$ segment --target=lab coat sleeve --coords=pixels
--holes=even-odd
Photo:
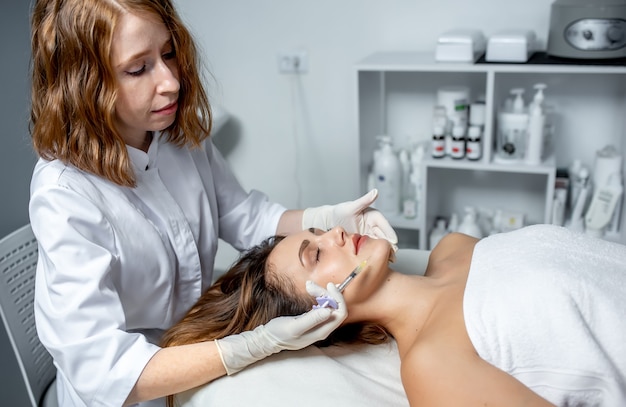
[[[121,406],[149,360],[159,349],[140,334],[126,332],[123,308],[111,275],[120,271],[112,227],[99,209],[88,198],[68,188],[54,184],[35,189],[31,197],[30,208],[31,223],[39,244],[39,258],[36,283],[35,304],[35,316],[39,337],[54,359],[57,366],[70,383],[77,396],[88,406]]]
[[[286,208],[279,204],[270,202],[267,196],[259,191],[253,189],[249,194],[243,189],[224,158],[209,140],[206,144],[206,150],[211,166],[215,187],[219,216],[219,237],[229,243],[238,250],[244,250],[259,243],[265,238],[275,235],[281,215],[285,212]]]

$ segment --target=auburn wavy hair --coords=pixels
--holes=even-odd
[[[200,78],[199,58],[192,36],[180,19],[170,0],[38,0],[34,4],[31,19],[32,76],[30,130],[35,151],[43,158],[49,160],[57,159],[87,172],[95,174],[123,186],[135,186],[135,179],[124,141],[114,125],[115,106],[117,85],[110,57],[113,34],[122,13],[144,14],[148,13],[161,19],[169,31],[176,55],[180,78],[179,107],[174,123],[162,132],[169,142],[182,146],[198,147],[210,134],[212,119],[210,106]]]
[[[284,237],[274,236],[244,252],[239,258],[200,298],[185,316],[164,334],[161,343],[162,348],[213,340],[251,330],[277,317],[299,315],[309,311],[316,302],[307,295],[297,294],[293,282],[279,273],[268,260],[270,253]],[[352,343],[381,344],[391,339],[391,334],[380,325],[366,322],[347,324],[342,326],[333,332],[326,340],[318,342],[316,346],[326,346],[343,343]],[[167,406],[173,406],[173,396],[167,396]]]

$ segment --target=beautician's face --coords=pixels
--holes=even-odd
[[[363,260],[367,260],[367,265],[363,270],[350,284],[344,293],[347,302],[348,292],[356,293],[362,287],[374,280],[378,281],[376,270],[386,269],[388,262],[390,250],[390,244],[384,239],[375,239],[357,234],[347,234],[343,228],[338,227],[326,232],[316,229],[312,229],[288,236],[282,240],[270,254],[269,259],[277,273],[284,274],[294,282],[295,289],[306,294],[305,284],[308,279],[325,288],[329,281],[339,285]]]
[[[178,94],[180,88],[176,56],[169,32],[163,23],[155,17],[125,13],[121,18],[114,33],[111,52],[112,64],[118,84],[118,94],[115,107],[116,115],[116,125],[126,143],[134,147],[145,140],[147,131],[157,131],[165,129],[173,123],[176,118]]]

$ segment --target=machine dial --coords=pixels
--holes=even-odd
[[[573,47],[580,50],[590,51],[603,51],[620,49],[626,45],[626,21],[621,19],[581,19],[570,24],[566,29],[564,35],[567,42]]]

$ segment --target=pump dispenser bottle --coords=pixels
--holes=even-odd
[[[469,206],[465,208],[465,214],[463,219],[457,230],[457,231],[479,239],[483,237],[483,234],[481,229],[477,222],[476,208]]]
[[[524,111],[524,104],[523,95],[525,91],[523,88],[515,88],[511,90],[511,94],[514,95],[511,111],[514,113],[523,113]]]
[[[498,128],[495,159],[499,162],[516,162],[524,159],[525,155],[526,142],[528,122],[528,115],[525,111],[523,96],[524,88],[515,88],[510,91],[514,96],[513,100],[510,104],[510,109],[508,105],[498,114]]]
[[[374,168],[374,177],[375,185],[379,192],[379,195],[376,202],[376,206],[383,214],[395,216],[399,214],[402,191],[402,173],[403,175],[402,165],[398,157],[393,150],[392,141],[389,135],[377,136],[380,144],[380,151],[375,155]]]

